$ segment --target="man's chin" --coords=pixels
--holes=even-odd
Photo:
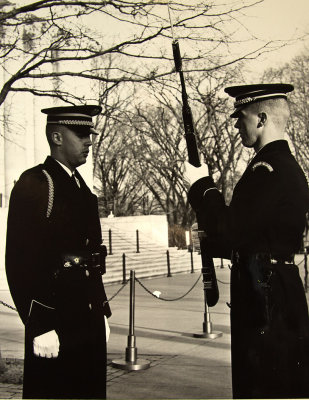
[[[77,165],[75,166],[76,168],[86,163],[87,159],[86,155],[85,157],[81,157],[79,160]]]
[[[254,146],[255,145],[246,141],[247,140],[242,139],[242,145],[247,148],[253,148]]]

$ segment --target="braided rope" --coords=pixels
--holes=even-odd
[[[113,300],[125,287],[128,284],[129,280],[127,280],[122,286],[122,287],[113,294],[109,299],[104,302],[104,304],[109,302]],[[0,304],[15,311],[17,311],[18,310],[14,307],[6,303],[1,300],[0,299]]]
[[[120,289],[116,291],[114,295],[111,296],[108,300],[109,303],[111,301],[123,290],[130,280],[127,280],[120,288]]]
[[[9,308],[15,311],[16,311],[18,310],[14,307],[0,300],[0,303],[4,306]]]
[[[222,281],[221,280],[217,278],[217,281],[221,283],[222,284],[228,284],[229,286],[230,282],[226,282]]]
[[[49,189],[48,198],[48,204],[47,208],[46,217],[49,218],[52,211],[54,199],[54,186],[53,181],[51,177],[46,170],[42,170],[42,171],[45,175],[47,179],[48,185],[48,191]]]
[[[198,278],[192,287],[183,295],[177,298],[171,299],[164,298],[162,297],[158,297],[151,292],[139,279],[135,277],[135,279],[140,285],[144,290],[154,297],[159,300],[166,301],[175,301],[180,300],[190,293],[195,287],[200,279],[202,275],[201,273]]]

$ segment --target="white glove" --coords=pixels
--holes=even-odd
[[[110,334],[110,329],[107,317],[104,315],[105,322],[106,334],[106,343],[108,342]]]
[[[209,171],[208,166],[204,163],[202,163],[200,167],[196,167],[189,163],[189,162],[185,161],[184,166],[184,172],[183,177],[185,186],[189,189],[196,181],[209,175]]]
[[[54,358],[58,357],[59,349],[59,339],[57,333],[53,330],[52,330],[34,338],[33,341],[33,349],[34,355],[35,355],[39,357]]]

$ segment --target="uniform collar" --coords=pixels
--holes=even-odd
[[[75,171],[73,172],[66,166],[58,160],[54,158],[55,161],[59,164],[60,164],[63,169],[67,172],[70,177],[72,177],[73,174],[75,174]]]
[[[288,142],[285,140],[277,140],[269,143],[262,147],[256,154],[256,156],[264,155],[266,153],[274,151],[281,151],[290,152],[290,150]]]
[[[43,165],[47,170],[49,172],[53,175],[54,174],[62,181],[63,185],[67,185],[68,179],[72,176],[72,172],[66,167],[61,163],[54,158],[49,155],[46,159]],[[74,176],[78,181],[81,187],[85,187],[86,186],[82,178],[77,169],[74,172]]]

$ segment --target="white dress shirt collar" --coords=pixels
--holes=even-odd
[[[70,177],[73,175],[73,172],[66,166],[62,163],[56,159],[54,160],[58,162],[56,163],[59,163],[64,170],[68,173]]]

